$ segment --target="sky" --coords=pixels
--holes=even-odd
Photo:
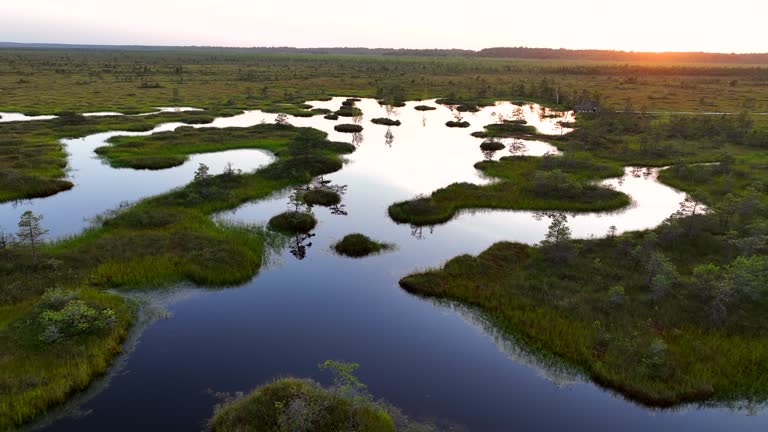
[[[12,42],[141,45],[348,47],[439,48],[481,49],[486,47],[517,46],[581,49],[609,49],[647,51],[768,52],[768,31],[764,25],[768,4],[765,0],[650,0],[636,1],[612,0],[551,0],[547,1],[473,0],[393,0],[372,2],[341,0],[216,0],[212,1],[186,0],[0,0],[0,41]]]

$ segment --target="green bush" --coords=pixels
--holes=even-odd
[[[117,318],[115,312],[110,308],[98,310],[81,300],[76,299],[76,295],[60,290],[50,290],[43,297],[44,310],[38,316],[39,323],[42,329],[38,337],[40,341],[47,343],[53,343],[62,339],[92,333],[113,327]]]

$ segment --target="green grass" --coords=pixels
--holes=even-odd
[[[469,183],[456,183],[435,191],[428,197],[421,197],[393,204],[389,208],[389,215],[395,222],[419,225],[432,225],[450,221],[461,209],[485,208],[502,209],[557,210],[578,212],[612,210],[628,205],[631,201],[625,194],[591,184],[596,180],[623,175],[623,171],[619,166],[597,163],[586,157],[563,157],[556,156],[547,158],[527,157],[505,157],[498,161],[480,161],[474,166],[487,175],[498,178],[502,181],[480,186]],[[540,173],[559,173],[550,181],[537,183],[541,178]]]
[[[387,243],[382,243],[371,239],[363,234],[356,233],[354,234],[349,234],[331,246],[338,253],[342,255],[355,258],[359,258],[383,252],[394,248],[394,245]]]

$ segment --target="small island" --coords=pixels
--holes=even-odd
[[[334,250],[341,255],[356,258],[360,258],[394,249],[394,245],[386,243],[381,243],[371,239],[363,234],[356,233],[347,235],[344,238],[333,245]]]

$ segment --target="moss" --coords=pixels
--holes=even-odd
[[[332,246],[335,251],[340,254],[345,256],[359,258],[393,249],[395,247],[390,244],[377,242],[362,234],[355,233],[347,235]]]
[[[353,124],[341,124],[333,126],[335,131],[346,133],[357,133],[362,132],[363,128],[361,125]]]
[[[339,119],[339,115],[335,114],[329,114],[324,116],[324,119],[329,120],[337,120]]]
[[[424,105],[418,105],[414,107],[415,110],[420,111],[429,111],[436,110],[436,107]]]
[[[387,118],[376,118],[371,120],[372,123],[380,125],[393,126],[400,126],[401,122],[398,120],[394,120]]]
[[[269,221],[269,227],[278,231],[289,233],[306,233],[314,229],[317,224],[316,218],[310,213],[292,211],[288,211],[272,217]]]
[[[338,204],[341,202],[341,196],[335,191],[324,188],[314,188],[302,194],[302,198],[305,203],[312,205],[330,206]]]

